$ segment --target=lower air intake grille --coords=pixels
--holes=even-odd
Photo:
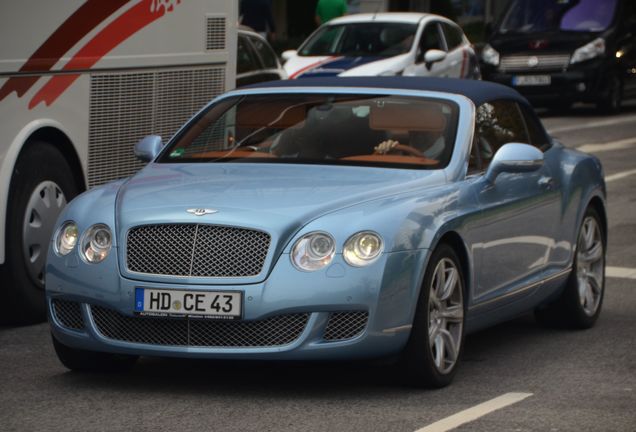
[[[356,311],[351,311],[347,312],[338,312],[330,314],[329,320],[325,331],[324,338],[326,340],[341,340],[354,338],[363,332],[367,324],[368,318],[368,312]]]
[[[55,316],[60,324],[67,328],[78,330],[84,329],[84,323],[80,308],[80,303],[76,302],[56,299],[52,301]]]
[[[130,176],[144,165],[134,157],[133,146],[144,136],[153,134],[162,136],[164,141],[171,137],[183,123],[212,99],[225,90],[225,66],[145,71],[134,71],[122,73],[95,73],[91,74],[90,91],[88,160],[88,177],[89,187],[100,185],[109,181]]]
[[[307,313],[279,315],[262,320],[246,321],[219,321],[203,319],[179,319],[148,317],[133,317],[124,315],[110,309],[93,306],[91,312],[97,328],[105,337],[115,340],[147,344],[160,345],[209,347],[269,347],[287,345],[297,340],[305,328],[309,317]]]

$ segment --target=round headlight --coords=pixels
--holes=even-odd
[[[88,229],[84,234],[82,238],[81,247],[82,254],[85,260],[90,263],[98,263],[104,260],[109,254],[112,244],[112,238],[110,228],[103,224],[95,224]]]
[[[354,234],[345,243],[343,252],[343,256],[346,262],[352,266],[359,267],[367,265],[373,262],[381,253],[383,249],[383,243],[381,237],[376,233],[369,231],[365,231]]]
[[[58,255],[63,256],[69,254],[73,250],[77,243],[79,235],[78,229],[76,224],[71,221],[67,221],[58,229],[55,235],[54,242],[54,250]]]
[[[324,267],[331,262],[335,253],[335,241],[328,233],[322,232],[313,232],[305,235],[296,242],[292,248],[291,259],[294,266],[303,271],[314,271]]]

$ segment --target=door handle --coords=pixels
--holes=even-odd
[[[555,181],[554,181],[553,177],[543,176],[537,182],[539,186],[547,190],[553,190],[555,185]]]

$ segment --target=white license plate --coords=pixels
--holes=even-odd
[[[551,75],[521,75],[519,76],[513,76],[512,82],[514,86],[543,86],[551,84]]]
[[[242,292],[230,291],[198,291],[153,289],[136,287],[135,292],[135,312],[141,315],[172,316],[189,316],[205,318],[226,319],[234,319],[242,317]]]

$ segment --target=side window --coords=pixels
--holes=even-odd
[[[452,25],[447,23],[443,23],[442,26],[444,33],[448,49],[450,51],[456,48],[463,43],[463,39],[462,33],[460,29]]]
[[[422,34],[420,41],[419,50],[419,54],[423,56],[428,50],[432,49],[445,50],[441,39],[438,25],[435,21],[426,25]]]
[[[238,40],[237,61],[237,73],[242,73],[249,72],[255,70],[259,68],[258,63],[252,50],[247,40],[243,37],[239,36]]]
[[[520,108],[526,124],[529,137],[530,144],[538,148],[543,152],[547,151],[551,147],[551,143],[549,137],[545,131],[539,120],[529,107],[522,106]]]
[[[473,145],[478,153],[478,157],[470,158],[480,162],[480,170],[485,170],[489,164],[497,150],[505,144],[511,142],[529,143],[528,135],[525,123],[520,111],[516,102],[512,101],[501,100],[485,103],[478,107],[476,111],[476,123],[475,137]]]
[[[250,41],[261,59],[265,68],[270,68],[274,69],[278,67],[275,53],[272,50],[266,42],[261,39],[254,37],[250,37]]]

